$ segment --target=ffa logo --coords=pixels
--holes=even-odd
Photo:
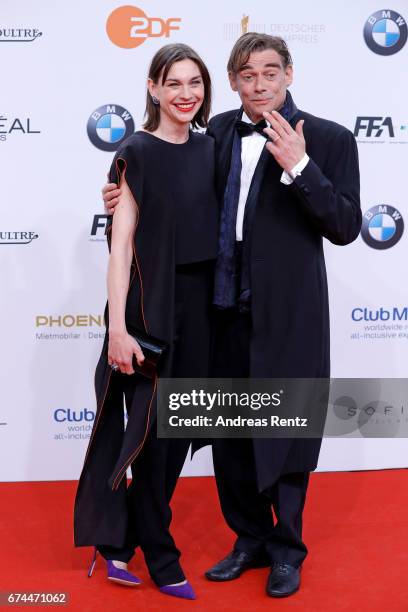
[[[391,206],[382,204],[383,205],[377,205],[371,208],[364,214],[361,232],[361,235],[365,243],[370,247],[381,250],[387,249],[395,245],[400,239],[404,230],[404,224],[403,219],[398,210]]]
[[[381,10],[372,14],[367,20],[364,27],[364,38],[367,45],[372,52],[382,55],[391,55],[400,51],[407,41],[407,25],[403,17],[394,11],[388,10]]]
[[[129,136],[134,133],[134,120],[128,111],[124,108],[118,105],[106,105],[98,108],[92,113],[88,120],[87,127],[88,136],[93,145],[102,150],[110,152],[116,151],[122,141]]]

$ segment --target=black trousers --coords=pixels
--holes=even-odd
[[[157,438],[156,427],[154,422],[140,454],[132,465],[132,481],[127,491],[128,511],[128,530],[126,547],[120,549],[110,546],[98,546],[99,552],[107,559],[128,562],[132,557],[137,546],[141,548],[152,579],[159,586],[180,582],[184,580],[185,576],[179,562],[180,553],[169,530],[172,517],[170,503],[190,445],[190,440]],[[176,280],[174,351],[172,370],[172,377],[208,377],[210,350],[210,308],[213,278],[213,265],[211,261],[177,267]],[[131,406],[137,377],[122,375],[126,406]]]
[[[285,474],[280,477],[269,490],[260,493],[258,489],[254,454],[253,439],[215,439],[212,444],[215,476],[223,515],[228,525],[236,533],[237,539],[234,548],[269,559],[271,563],[276,561],[289,563],[294,566],[300,566],[307,554],[307,549],[302,540],[302,517],[309,477],[309,472]],[[216,312],[213,358],[214,367],[213,375],[218,377],[233,378],[245,378],[249,376],[250,356],[251,318],[250,314],[241,314],[235,309]]]

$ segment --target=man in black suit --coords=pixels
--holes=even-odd
[[[358,158],[355,140],[351,132],[342,126],[298,110],[288,90],[294,76],[291,57],[283,38],[249,32],[240,37],[233,48],[228,64],[228,73],[232,89],[239,94],[243,107],[212,117],[207,130],[216,142],[217,193],[221,204],[220,244],[215,283],[216,327],[213,375],[218,377],[261,378],[326,378],[330,376],[328,293],[323,248],[323,237],[338,245],[350,244],[358,235],[361,225]],[[307,552],[302,536],[302,517],[310,471],[316,469],[321,439],[218,439],[213,441],[214,468],[222,510],[227,523],[237,536],[233,551],[205,574],[209,580],[225,581],[237,578],[248,568],[271,565],[266,592],[273,597],[285,597],[297,591],[300,584],[300,569]],[[105,203],[115,196],[104,189]]]

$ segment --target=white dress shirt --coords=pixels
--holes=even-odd
[[[243,237],[243,223],[247,198],[254,173],[263,149],[267,141],[264,136],[254,131],[250,136],[243,137],[241,140],[241,162],[242,166],[240,178],[240,192],[238,204],[236,224],[236,241],[242,241]],[[280,181],[286,185],[290,185],[295,177],[300,174],[308,162],[309,158],[306,154],[289,173],[283,171]],[[244,111],[241,120],[250,123],[252,122]]]

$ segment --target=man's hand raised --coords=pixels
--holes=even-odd
[[[288,122],[276,111],[272,111],[272,113],[264,112],[262,116],[271,124],[271,128],[264,128],[264,132],[270,138],[270,142],[267,142],[266,147],[274,157],[278,163],[286,172],[290,172],[304,157],[306,150],[306,146],[303,131],[304,119],[297,122],[295,131]]]

